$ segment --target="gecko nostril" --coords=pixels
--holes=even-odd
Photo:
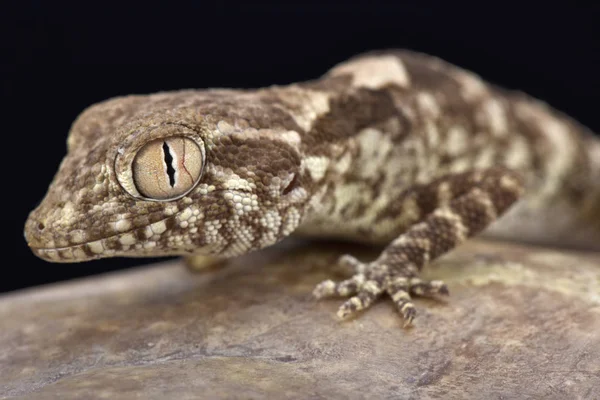
[[[38,230],[42,231],[43,230],[45,229],[45,224],[43,222],[39,222],[37,226]]]

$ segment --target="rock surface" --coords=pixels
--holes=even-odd
[[[0,397],[35,399],[90,399],[295,398],[510,399],[545,399],[600,398],[600,255],[569,252],[502,243],[472,241],[428,267],[425,277],[445,279],[452,295],[445,301],[417,299],[418,314],[414,328],[402,329],[402,321],[390,301],[382,301],[356,319],[340,322],[334,317],[341,300],[315,301],[309,296],[314,285],[332,274],[328,267],[341,252],[349,251],[366,259],[376,254],[373,250],[333,245],[282,246],[234,260],[221,270],[192,275],[176,261],[0,296]]]

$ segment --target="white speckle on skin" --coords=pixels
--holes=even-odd
[[[477,155],[472,165],[477,168],[487,168],[494,164],[494,160],[498,151],[492,147],[486,147],[481,150]]]
[[[217,128],[222,134],[227,135],[231,134],[235,132],[235,128],[227,122],[225,121],[219,121],[217,124]]]
[[[470,159],[466,157],[462,157],[452,162],[452,163],[449,168],[450,172],[455,173],[459,173],[464,172],[468,170],[472,167]]]
[[[509,145],[509,147],[504,154],[504,158],[506,166],[515,169],[520,169],[526,167],[530,164],[531,160],[531,152],[529,148],[529,144],[525,138],[521,136],[513,136]]]
[[[349,169],[351,165],[352,159],[352,155],[348,152],[346,152],[334,165],[333,167],[336,172],[340,174],[345,174]]]
[[[123,245],[126,246],[130,246],[136,243],[136,241],[135,237],[132,233],[128,233],[123,235],[119,238],[119,242]]]
[[[426,92],[420,92],[417,96],[417,103],[420,109],[423,114],[430,118],[438,118],[440,115],[440,108],[438,103],[434,96],[430,93]]]
[[[73,259],[74,257],[72,248],[66,248],[64,249],[59,249],[59,254],[62,259]]]
[[[256,186],[252,183],[245,179],[241,178],[235,174],[232,174],[232,177],[224,182],[224,188],[231,190],[244,190],[249,191],[253,190]]]
[[[444,148],[448,155],[455,156],[460,154],[464,152],[467,148],[468,144],[467,131],[461,126],[455,125],[448,130],[445,144]]]
[[[150,225],[150,227],[155,234],[161,234],[167,230],[166,223],[163,221],[159,221]]]
[[[300,219],[300,214],[298,210],[294,207],[289,207],[286,213],[283,223],[282,230],[282,234],[286,236],[291,234],[295,230],[299,223]]]
[[[415,198],[409,195],[403,202],[402,207],[402,211],[398,219],[398,225],[403,226],[407,226],[412,223],[419,218],[420,214],[420,208]]]
[[[175,206],[169,206],[165,208],[164,213],[166,216],[170,216],[174,214],[178,211],[178,208]]]
[[[307,131],[311,130],[314,122],[322,115],[326,114],[330,110],[329,105],[330,96],[326,93],[312,90],[308,90],[305,88],[300,88],[296,85],[291,85],[288,89],[289,91],[286,96],[286,101],[293,106],[288,111],[294,120],[303,130]],[[295,147],[299,144],[298,139],[302,139],[298,135],[297,139],[291,132],[298,133],[293,131],[288,131],[281,139]]]
[[[86,255],[84,251],[80,248],[74,248],[72,253],[75,260],[76,259],[82,259],[86,257]]]
[[[102,254],[105,250],[103,244],[101,240],[95,240],[97,241],[90,242],[87,244],[90,250],[91,251],[96,254]]]
[[[189,219],[192,215],[192,210],[189,208],[187,208],[183,210],[178,216],[179,221],[185,221]]]
[[[279,136],[279,137],[286,142],[296,148],[301,144],[301,137],[298,132],[294,131],[288,131],[283,133],[282,132]]]
[[[442,205],[446,205],[452,200],[451,193],[452,195],[451,188],[449,182],[443,182],[438,186],[437,195],[438,199],[438,204]]]
[[[356,161],[361,167],[358,172],[362,177],[369,178],[376,176],[377,171],[380,166],[385,165],[385,160],[394,146],[389,135],[384,135],[380,130],[371,128],[366,128],[357,135],[357,140],[360,150],[360,159]]]
[[[464,224],[461,217],[447,208],[437,208],[432,214],[438,217],[444,218],[452,222],[458,242],[461,242],[465,240],[469,232],[468,228]]]
[[[330,161],[329,158],[322,156],[313,156],[311,157],[306,157],[303,161],[303,166],[308,172],[313,180],[317,182],[323,179]]]
[[[439,145],[440,139],[440,133],[437,124],[431,120],[424,121],[426,137],[428,141],[428,146],[435,148]]]
[[[39,250],[39,253],[44,255],[48,258],[52,259],[53,260],[59,260],[60,258],[60,257],[57,251],[53,249],[42,249],[44,250]]]
[[[297,187],[290,192],[286,195],[286,196],[290,203],[294,204],[295,203],[304,201],[307,198],[308,194],[306,190],[301,187]],[[253,206],[254,208],[258,208],[258,206]]]
[[[266,227],[270,231],[277,231],[281,224],[282,220],[280,215],[278,212],[271,210],[267,210],[264,214],[260,221],[262,226]]]
[[[483,103],[483,111],[487,117],[490,127],[492,134],[499,137],[504,136],[508,133],[508,127],[507,122],[506,111],[503,105],[500,101],[496,99],[491,98]]]
[[[115,224],[115,230],[118,232],[124,232],[130,229],[131,227],[131,223],[129,220],[125,219],[119,219]]]
[[[366,58],[353,60],[340,64],[332,69],[329,74],[333,76],[349,74],[353,77],[352,85],[356,87],[363,87],[371,89],[377,89],[389,84],[394,84],[402,87],[406,87],[410,86],[410,82],[409,77],[404,65],[398,57],[389,55],[391,56],[382,56],[375,58]]]
[[[461,93],[464,98],[469,101],[475,101],[480,98],[487,93],[487,88],[484,82],[476,75],[470,72],[460,69],[455,72],[454,77],[461,85]]]
[[[146,226],[144,229],[144,237],[147,239],[151,238],[154,234],[154,233],[150,227],[151,226]]]
[[[71,242],[76,244],[85,242],[87,237],[87,232],[83,230],[75,230],[70,233],[70,238]]]

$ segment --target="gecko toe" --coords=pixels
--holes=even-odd
[[[336,284],[333,280],[326,280],[321,282],[314,288],[313,292],[313,296],[318,299],[334,296],[335,292]]]
[[[356,294],[362,286],[365,281],[365,276],[361,274],[357,274],[348,279],[337,283],[331,280],[326,280],[318,284],[313,291],[313,295],[318,299],[328,297],[347,297]]]
[[[364,290],[352,297],[342,304],[342,306],[338,309],[337,316],[342,319],[344,319],[359,311],[369,308],[374,302],[382,291],[376,292]]]
[[[428,281],[417,278],[411,278],[408,283],[410,293],[413,295],[425,297],[433,297],[436,295],[440,295],[449,296],[449,291],[447,285],[443,281],[439,280],[434,280]]]
[[[405,322],[404,327],[411,325],[413,320],[416,315],[416,310],[411,300],[410,291],[410,283],[409,279],[403,276],[397,276],[389,281],[386,291],[395,304],[398,310],[402,315]]]

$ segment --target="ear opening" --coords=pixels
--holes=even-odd
[[[289,193],[299,185],[299,180],[298,175],[297,173],[293,173],[294,176],[288,185],[283,189],[282,194],[282,195],[286,195]]]

